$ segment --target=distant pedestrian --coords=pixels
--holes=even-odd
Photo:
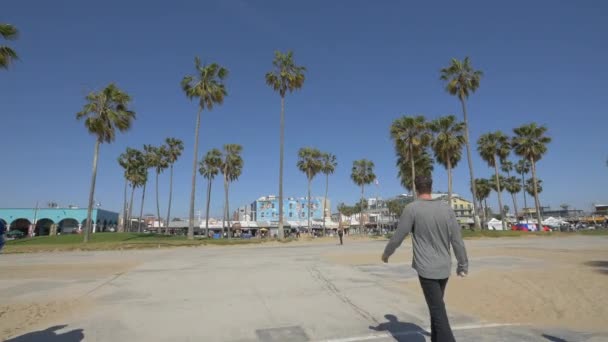
[[[414,181],[418,196],[417,200],[405,207],[398,224],[397,230],[387,245],[382,256],[382,261],[387,263],[389,258],[401,244],[408,234],[412,232],[413,258],[412,267],[417,271],[422,289],[429,309],[431,322],[431,341],[448,342],[455,341],[449,322],[443,298],[451,269],[451,259],[450,244],[453,249],[458,262],[457,269],[457,274],[464,278],[468,272],[468,261],[465,246],[462,239],[460,226],[450,205],[441,199],[433,200],[431,196],[432,184],[432,178],[425,176],[417,176]]]
[[[0,254],[5,244],[5,240],[4,236],[6,232],[6,224],[3,222],[5,221],[0,220]]]
[[[343,245],[343,241],[344,231],[343,229],[338,229],[338,234],[340,242],[340,245]]]

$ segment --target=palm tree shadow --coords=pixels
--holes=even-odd
[[[404,322],[399,322],[396,316],[390,314],[386,314],[385,317],[389,322],[380,323],[376,326],[369,326],[369,330],[380,331],[385,331],[389,332],[396,341],[401,342],[426,342],[424,335],[430,336],[426,331],[416,324]]]
[[[83,340],[84,336],[83,329],[77,329],[73,330],[63,333],[57,333],[55,332],[68,326],[66,325],[61,325],[48,328],[44,330],[32,332],[6,340],[5,342],[79,342]]]

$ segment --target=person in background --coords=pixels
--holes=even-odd
[[[338,234],[340,242],[340,245],[343,245],[343,242],[344,230],[341,228],[338,229]]]
[[[405,207],[401,216],[395,233],[387,244],[381,259],[386,263],[408,234],[412,232],[413,258],[412,267],[417,271],[422,290],[430,313],[432,342],[450,342],[455,341],[448,318],[443,298],[451,270],[451,258],[450,245],[453,249],[458,263],[457,268],[458,276],[465,277],[468,273],[468,259],[464,243],[462,239],[460,226],[450,205],[441,199],[433,200],[431,196],[432,186],[432,178],[428,176],[417,176],[414,181],[417,192],[417,200]]]
[[[6,232],[6,223],[5,225],[4,221],[0,220],[0,253],[1,253],[5,243],[5,239],[4,236]]]

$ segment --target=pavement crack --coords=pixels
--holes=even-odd
[[[124,274],[126,272],[122,272],[116,274],[111,278],[105,281],[89,291],[80,297],[81,298],[88,296],[99,289],[109,284]]]
[[[320,282],[323,287],[331,294],[335,296],[341,301],[353,309],[353,311],[363,318],[374,323],[379,324],[379,322],[368,312],[354,303],[352,301],[348,296],[341,292],[339,288],[334,285],[329,279],[325,277],[321,271],[315,266],[308,268],[312,278]]]

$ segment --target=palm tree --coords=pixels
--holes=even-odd
[[[546,126],[539,126],[535,123],[531,123],[514,129],[515,136],[512,142],[513,149],[515,153],[530,162],[532,175],[532,184],[534,188],[534,193],[536,212],[538,223],[541,226],[542,218],[540,208],[540,202],[538,196],[538,185],[536,171],[536,162],[538,162],[547,151],[547,144],[551,142],[551,138],[545,135],[547,131]]]
[[[165,169],[169,167],[168,158],[168,153],[167,148],[164,144],[159,147],[155,147],[150,150],[148,154],[149,163],[151,167],[155,169],[156,177],[155,181],[156,201],[158,224],[158,233],[161,233],[161,219],[160,214],[159,193],[158,184],[159,176]]]
[[[487,220],[487,203],[486,201],[490,194],[492,189],[490,183],[489,179],[476,179],[475,181],[476,197],[479,201],[479,205],[482,210],[484,223],[484,227]],[[485,207],[484,205],[485,202]]]
[[[125,208],[125,213],[123,221],[125,221],[125,231],[131,231],[131,220],[133,208],[134,190],[141,184],[141,175],[145,162],[144,156],[142,152],[136,149],[130,148],[128,147],[125,153],[126,161],[125,178],[128,182],[131,188],[131,192],[129,205],[127,206],[128,212]]]
[[[184,148],[183,143],[180,139],[172,138],[168,138],[164,141],[166,142],[167,162],[170,168],[170,182],[169,199],[167,215],[166,223],[165,234],[169,234],[169,226],[171,209],[172,199],[173,177],[173,167],[175,163],[181,155]]]
[[[8,46],[0,45],[0,69],[8,69],[9,66],[13,61],[18,60],[18,56],[16,52]],[[13,40],[17,39],[18,35],[18,31],[16,27],[12,25],[8,24],[0,24],[0,36],[7,40]]]
[[[518,161],[518,162],[514,167],[516,172],[520,175],[521,175],[521,188],[525,188],[525,176],[529,171],[530,173],[531,166],[529,161],[524,159],[522,159]],[[525,210],[528,206],[527,205],[527,198],[525,190],[524,192],[523,190],[524,208]],[[528,222],[528,218],[526,213],[524,211],[525,219],[526,217],[526,222]]]
[[[87,218],[83,241],[87,244],[92,228],[92,210],[93,206],[99,148],[102,143],[112,143],[115,139],[116,131],[125,132],[131,127],[132,122],[135,118],[135,113],[127,108],[131,100],[129,95],[121,90],[115,84],[110,84],[98,93],[92,92],[85,97],[87,102],[81,111],[76,114],[76,120],[85,119],[85,126],[89,132],[96,137],[93,162],[93,167],[87,214]]]
[[[413,193],[414,181],[412,177],[411,166],[411,162],[409,158],[399,155],[396,163],[398,170],[398,176],[401,181],[401,185],[406,189]],[[428,151],[425,150],[415,157],[414,162],[415,167],[417,175],[431,176],[432,172],[434,169],[433,160]]]
[[[505,190],[511,194],[514,207],[515,216],[517,221],[517,217],[518,209],[516,198],[516,194],[520,192],[522,188],[520,183],[516,176],[510,176],[506,178],[504,182],[504,186]]]
[[[533,179],[527,179],[525,187],[525,191],[532,196],[534,196],[534,192],[535,184],[533,183]],[[540,179],[536,179],[536,190],[538,194],[542,193],[543,190],[542,185],[542,180]]]
[[[152,168],[156,168],[157,156],[159,156],[159,148],[151,145],[144,144],[144,150],[143,154],[144,158],[144,164],[141,171],[144,175],[140,175],[141,181],[140,185],[142,186],[142,195],[140,207],[140,211],[138,228],[138,232],[141,233],[142,231],[141,221],[143,220],[143,211],[145,199],[145,195],[147,186],[148,174],[148,169]]]
[[[376,179],[376,175],[374,173],[374,164],[371,160],[364,159],[354,161],[351,174],[351,178],[355,184],[361,187],[361,204],[365,201],[364,191],[365,185],[370,184]],[[360,224],[359,228],[362,232],[363,210],[363,206],[362,204],[359,222]]]
[[[483,160],[487,162],[490,167],[494,167],[495,173],[494,183],[498,197],[499,207],[503,230],[506,230],[505,214],[502,212],[504,207],[502,201],[502,192],[499,171],[499,160],[504,161],[508,156],[510,152],[510,145],[509,138],[500,131],[484,134],[478,139],[478,151]]]
[[[222,152],[218,149],[214,148],[207,152],[204,158],[200,162],[199,173],[208,181],[207,188],[206,215],[206,219],[205,232],[208,233],[209,214],[211,195],[212,182],[217,175],[219,174],[222,163]]]
[[[441,69],[441,74],[440,79],[446,82],[446,91],[453,96],[457,96],[461,103],[465,127],[465,140],[470,177],[471,188],[474,204],[476,201],[476,185],[474,181],[474,177],[471,148],[470,143],[469,124],[465,101],[468,99],[470,93],[474,93],[478,89],[483,72],[479,70],[474,70],[471,65],[469,57],[465,57],[463,61],[453,58],[448,67]],[[473,214],[475,222],[475,229],[480,229],[479,220],[474,207]]]
[[[420,116],[412,117],[404,116],[395,120],[391,126],[390,131],[391,137],[394,141],[397,155],[409,159],[409,163],[411,170],[411,179],[415,179],[416,171],[414,160],[423,152],[431,140],[431,135],[428,131],[428,127],[424,116]],[[415,182],[412,187],[413,196],[416,196]]]
[[[224,215],[225,222],[224,227],[226,227],[226,220],[228,223],[228,239],[231,239],[231,228],[229,225],[229,183],[238,179],[242,172],[243,166],[243,160],[241,156],[242,146],[237,144],[225,144],[223,147],[222,161],[220,169],[222,174],[223,174],[224,180],[225,200]]]
[[[150,167],[149,161],[147,157],[145,152],[143,155],[143,162],[135,171],[134,177],[135,179],[135,187],[142,187],[142,194],[140,207],[140,211],[138,219],[137,230],[138,233],[142,233],[143,210],[145,199],[146,188],[149,174],[148,170]]]
[[[452,207],[452,192],[453,186],[452,169],[456,167],[462,156],[462,148],[465,143],[465,139],[464,134],[465,126],[463,122],[457,122],[456,116],[450,115],[449,116],[441,117],[431,122],[429,126],[431,130],[435,135],[431,144],[436,160],[446,168],[448,176],[448,203]]]
[[[499,175],[498,178],[495,177],[488,179],[491,189],[495,191],[500,199],[501,195],[502,197],[502,192],[504,189],[504,184],[506,181],[506,177],[502,176],[504,175]],[[503,230],[506,229],[506,221],[505,223],[506,215],[507,213],[502,212],[503,207],[504,208],[508,206],[504,205],[500,206],[500,204],[499,203],[500,218],[503,223]]]
[[[336,156],[330,153],[323,153],[321,160],[322,160],[322,165],[321,172],[326,175],[326,186],[324,202],[323,209],[323,235],[326,236],[326,212],[327,208],[326,208],[328,192],[329,175],[334,173],[336,166],[337,168],[337,163]]]
[[[302,88],[305,80],[305,74],[306,68],[302,66],[298,66],[295,62],[293,56],[293,52],[289,51],[285,54],[275,50],[275,56],[273,62],[273,70],[265,74],[265,81],[274,91],[279,93],[281,100],[280,125],[280,154],[279,177],[279,212],[278,235],[279,239],[283,239],[284,235],[283,228],[283,172],[284,150],[284,118],[285,98],[286,94]]]
[[[119,165],[123,168],[125,181],[124,187],[123,204],[123,217],[121,225],[119,227],[119,232],[124,232],[126,227],[127,200],[127,190],[129,182],[128,179],[128,175],[129,161],[127,152],[124,152],[119,156],[118,161]]]
[[[194,76],[188,75],[182,79],[181,84],[183,90],[189,99],[198,99],[199,106],[195,128],[195,136],[194,157],[191,186],[188,235],[188,239],[194,239],[194,214],[196,187],[196,175],[198,163],[198,156],[199,134],[201,115],[203,110],[211,111],[215,105],[221,105],[227,93],[224,82],[228,75],[228,70],[216,63],[212,63],[208,65],[203,65],[198,57],[195,57],[195,69],[196,73]]]
[[[323,167],[322,154],[319,150],[315,148],[306,147],[300,149],[298,153],[298,157],[297,166],[299,170],[303,172],[306,176],[308,181],[308,194],[307,199],[308,203],[307,207],[308,229],[311,233],[311,212],[312,208],[311,201],[311,184],[313,179],[318,173],[322,171]]]

